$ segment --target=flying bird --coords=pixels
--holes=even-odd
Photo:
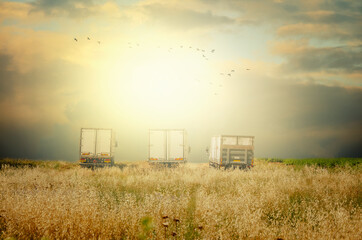
[[[91,38],[87,37],[88,40],[91,40],[89,39]]]
[[[99,44],[102,42],[98,41],[98,45]]]
[[[77,42],[78,41],[77,38],[75,38],[73,39]]]
[[[235,70],[231,70],[231,72],[235,72]]]
[[[228,75],[229,76],[231,76],[230,72]]]
[[[215,51],[215,49],[211,50],[212,53],[216,52]]]
[[[248,67],[246,70],[250,70]]]

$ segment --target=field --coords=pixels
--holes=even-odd
[[[228,171],[209,169],[207,164],[192,164],[172,169],[150,168],[146,162],[96,170],[83,169],[74,164],[62,162],[42,162],[2,160],[3,165],[0,171],[0,239],[19,239],[360,239],[362,232],[361,212],[362,202],[361,184],[362,176],[359,164],[346,164],[325,168],[314,166],[302,166],[296,167],[279,162],[256,161],[256,165],[251,171]]]

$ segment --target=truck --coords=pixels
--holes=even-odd
[[[113,147],[115,146],[114,135],[112,129],[98,128],[81,128],[80,135],[80,158],[79,162],[82,167],[86,167],[90,168],[112,166],[114,165],[114,158]]]
[[[177,166],[180,164],[186,163],[188,158],[188,154],[190,150],[189,146],[187,144],[187,132],[183,129],[149,129],[149,141],[148,162],[152,165],[158,165],[171,167],[173,166]]]
[[[209,156],[209,166],[219,169],[222,168],[226,169],[230,168],[237,169],[249,169],[253,167],[254,161],[254,136],[225,135],[219,135],[211,138],[210,149],[207,149]]]

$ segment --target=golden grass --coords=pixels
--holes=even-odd
[[[166,239],[233,239],[358,239],[362,236],[361,209],[362,200],[361,187],[361,171],[350,168],[342,168],[332,172],[325,169],[306,167],[296,171],[292,167],[277,164],[257,162],[257,166],[250,171],[225,171],[210,169],[205,164],[184,166],[173,169],[154,169],[145,164],[130,167],[90,170],[77,167],[68,169],[44,168],[19,168],[3,167],[0,173],[0,232],[0,238],[37,239]]]

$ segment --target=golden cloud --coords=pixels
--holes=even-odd
[[[333,25],[329,24],[325,24],[303,23],[298,23],[296,24],[292,24],[283,26],[277,29],[277,34],[280,36],[309,36],[327,38],[333,36],[347,36],[348,32]]]

